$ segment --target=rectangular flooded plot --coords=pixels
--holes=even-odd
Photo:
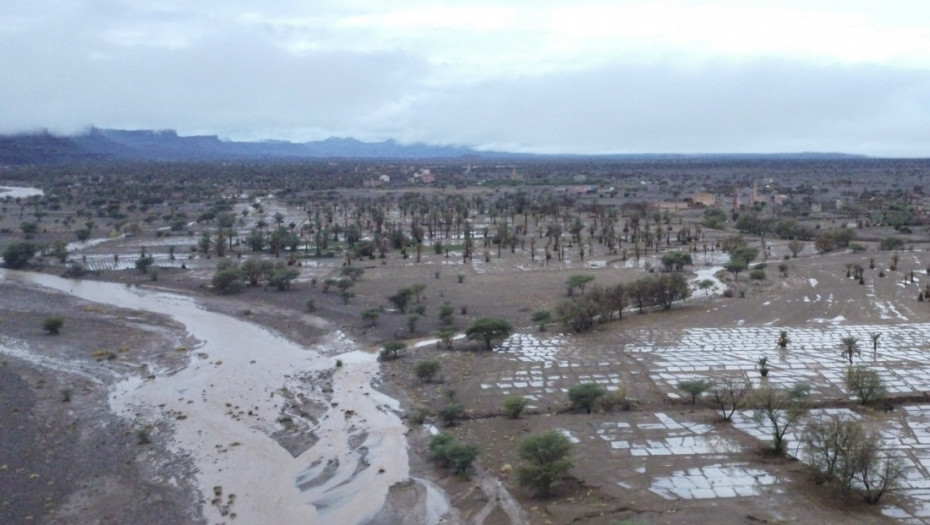
[[[685,470],[675,471],[671,476],[656,478],[649,490],[667,499],[697,499],[761,496],[763,487],[775,485],[778,480],[764,471],[751,468],[744,464],[731,464],[692,468]]]
[[[802,379],[810,384],[814,395],[845,395],[844,378],[849,361],[841,352],[841,339],[850,336],[857,338],[860,352],[854,355],[853,363],[876,370],[885,382],[890,394],[920,393],[930,390],[930,363],[925,359],[930,335],[930,323],[901,325],[855,325],[818,328],[793,328],[788,331],[790,342],[786,349],[778,347],[777,342],[781,329],[772,327],[696,328],[657,334],[652,330],[642,330],[637,333],[625,334],[624,338],[635,342],[624,346],[624,352],[641,355],[637,359],[649,367],[651,375],[669,392],[675,392],[677,383],[684,380],[719,377],[721,373],[744,374],[757,385],[762,381],[757,371],[759,358],[766,357],[769,371],[766,381],[773,387],[791,386]],[[878,336],[878,347],[873,349],[873,334]]]
[[[866,425],[879,431],[886,450],[901,460],[906,471],[898,492],[897,505],[885,505],[882,510],[883,514],[902,520],[906,523],[925,523],[930,516],[930,404],[904,407],[894,413],[871,417],[863,416],[847,409],[832,409],[811,411],[802,422],[791,429],[785,436],[788,443],[788,453],[808,464],[812,461],[802,446],[802,433],[806,422],[824,415],[838,415],[846,418],[862,420]],[[733,425],[761,441],[770,441],[771,431],[768,425],[755,421],[749,411],[734,414]]]

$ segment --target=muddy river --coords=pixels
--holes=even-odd
[[[371,387],[380,372],[376,358],[337,330],[326,335],[316,347],[304,347],[249,322],[203,309],[192,298],[110,283],[64,279],[48,275],[0,270],[0,284],[5,280],[23,282],[108,305],[163,314],[184,325],[201,344],[190,350],[190,365],[178,370],[149,370],[149,379],[136,374],[117,383],[109,398],[114,412],[133,421],[171,420],[174,430],[170,445],[174,452],[191,457],[197,470],[196,479],[204,501],[204,512],[209,522],[227,521],[234,514],[239,523],[363,523],[379,511],[392,484],[408,479],[409,469],[404,426],[397,414],[398,402]],[[294,436],[293,423],[281,408],[299,406],[304,426]],[[430,521],[439,520],[445,509],[434,509]],[[287,443],[280,437],[291,428],[291,435]]]

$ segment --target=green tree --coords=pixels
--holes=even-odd
[[[203,255],[207,255],[209,252],[212,245],[213,247],[213,242],[211,238],[210,232],[205,230],[202,234],[201,238],[198,243],[198,248]]]
[[[677,384],[677,388],[686,392],[691,396],[691,403],[695,404],[697,399],[713,385],[710,381],[705,379],[694,379],[692,380],[685,380],[681,381]]]
[[[410,301],[412,294],[411,290],[408,288],[403,288],[393,295],[388,297],[388,300],[396,306],[401,313],[405,313],[408,305]]]
[[[684,266],[693,264],[692,257],[690,254],[676,250],[662,254],[661,261],[666,271],[682,271]]]
[[[597,407],[598,401],[607,394],[606,388],[596,383],[582,383],[571,387],[568,389],[568,397],[573,409],[583,410],[589,415]]]
[[[421,316],[416,314],[411,315],[407,316],[406,321],[407,326],[410,333],[415,333],[416,325],[419,320]]]
[[[266,241],[264,232],[258,228],[254,228],[251,232],[247,239],[247,242],[250,248],[254,252],[261,252],[265,245]]]
[[[455,333],[455,329],[446,327],[448,328],[442,328],[439,332],[439,336],[440,340],[447,349],[452,349]]]
[[[440,372],[441,366],[438,360],[432,359],[427,360],[422,360],[417,362],[414,368],[414,372],[417,378],[427,383],[431,383],[433,378]]]
[[[573,331],[581,333],[591,329],[595,323],[595,319],[599,312],[599,304],[589,296],[573,297],[564,299],[556,305],[555,314],[558,321],[563,327],[572,329]]]
[[[714,280],[708,279],[703,279],[697,283],[699,288],[705,291],[705,295],[709,295],[710,289],[714,288],[715,284]]]
[[[568,458],[571,452],[572,445],[567,437],[557,430],[550,430],[545,432],[529,435],[521,441],[518,450],[518,456],[523,462],[517,469],[517,477],[520,485],[533,491],[535,496],[544,498],[550,496],[552,484],[566,476],[572,464]]]
[[[745,260],[731,257],[730,261],[729,261],[723,266],[727,271],[733,274],[734,280],[738,280],[738,274],[748,268],[748,264]]]
[[[680,272],[673,274],[660,275],[652,284],[654,298],[656,302],[662,305],[665,310],[670,310],[674,302],[684,300],[690,296],[690,289],[686,279]]]
[[[431,439],[429,447],[432,459],[443,466],[452,468],[455,474],[460,476],[468,473],[473,463],[479,452],[477,445],[471,444],[466,444],[459,441],[450,434],[442,433],[435,436]]]
[[[727,216],[726,212],[719,208],[715,208],[706,208],[703,214],[703,225],[708,228],[717,229],[725,229],[725,225],[727,220]]]
[[[416,303],[420,304],[420,300],[423,292],[426,288],[425,284],[418,283],[411,285],[408,289],[410,293],[415,299]]]
[[[402,341],[389,341],[384,343],[380,354],[381,360],[391,360],[399,358],[399,353],[405,350],[407,345]]]
[[[257,286],[263,276],[272,273],[274,266],[270,261],[264,260],[257,257],[251,257],[241,264],[241,271],[245,280],[247,280],[251,286]]]
[[[439,318],[443,325],[448,326],[452,324],[454,316],[455,309],[450,303],[446,302],[441,305],[439,311]]]
[[[90,238],[91,234],[91,230],[85,228],[83,229],[79,229],[75,231],[75,237],[78,241],[82,242],[86,241]]]
[[[806,384],[799,384],[790,390],[770,388],[766,386],[756,390],[753,395],[750,404],[754,411],[754,419],[759,423],[767,422],[771,426],[772,440],[772,449],[775,455],[782,455],[786,449],[784,437],[789,428],[795,425],[808,411],[807,399],[809,390]]]
[[[6,267],[12,269],[21,269],[27,266],[29,262],[35,255],[37,251],[36,245],[30,242],[11,242],[5,249],[3,253],[3,257]]]
[[[479,318],[474,321],[466,328],[465,333],[467,339],[484,341],[487,350],[491,350],[492,341],[495,339],[507,338],[513,331],[512,325],[506,321],[501,319],[485,318]]]
[[[39,229],[38,224],[31,222],[22,222],[20,227],[26,239],[31,239],[38,233]]]
[[[858,343],[858,338],[849,335],[841,339],[842,355],[848,357],[849,363],[851,366],[853,363],[853,354],[860,354],[861,352]]]
[[[64,240],[58,238],[53,244],[53,248],[52,255],[62,264],[66,262],[68,257],[67,244]]]
[[[583,296],[584,290],[587,284],[591,282],[596,278],[592,275],[571,275],[566,281],[567,292],[568,296],[572,296],[574,289],[578,288]]]
[[[140,257],[135,260],[135,268],[144,274],[148,272],[149,268],[154,264],[154,258],[148,255],[145,255]]]

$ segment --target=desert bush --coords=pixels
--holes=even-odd
[[[452,468],[455,474],[460,476],[465,475],[469,472],[475,459],[479,453],[478,446],[473,444],[466,444],[459,441],[454,437],[446,433],[442,433],[432,437],[429,447],[432,459],[441,465],[447,467]]]
[[[58,335],[63,327],[65,320],[60,316],[54,315],[46,317],[43,321],[42,327],[48,334],[53,335]]]
[[[331,287],[338,286],[339,280],[333,277],[329,277],[323,280],[322,289],[323,293],[328,293]]]
[[[551,312],[547,310],[540,310],[533,313],[531,317],[531,321],[537,325],[540,331],[545,331],[547,323],[551,320]]]
[[[137,429],[136,432],[137,444],[141,445],[150,444],[151,442],[150,434],[151,432],[151,428],[147,426]]]
[[[519,418],[529,402],[525,397],[519,396],[510,396],[505,399],[503,405],[504,412],[507,417],[511,419],[519,419]]]
[[[363,310],[361,314],[362,319],[370,323],[371,327],[372,326],[376,325],[378,320],[380,317],[380,311],[377,307],[374,307]]]
[[[293,280],[299,276],[299,270],[298,270],[284,266],[279,266],[274,270],[269,279],[269,284],[280,291],[285,291],[290,289],[290,286]]]
[[[879,401],[884,397],[887,391],[886,387],[876,371],[860,366],[852,366],[847,369],[845,380],[846,387],[849,391],[857,396],[863,405]]]
[[[455,309],[450,303],[446,302],[441,305],[439,309],[439,318],[442,324],[447,326],[452,324],[454,316]]]
[[[744,378],[734,377],[727,377],[713,386],[710,391],[713,405],[718,409],[724,421],[730,421],[734,413],[745,406],[747,401],[747,397],[751,390],[751,386]]]
[[[888,251],[899,250],[904,247],[904,242],[902,239],[895,237],[888,237],[882,239],[879,246],[880,250]]]
[[[568,458],[572,447],[571,443],[566,436],[556,429],[530,435],[523,439],[518,448],[518,456],[523,462],[516,470],[519,485],[532,490],[537,497],[548,497],[551,492],[551,485],[565,476],[572,465]]]
[[[218,264],[217,269],[212,278],[213,289],[222,294],[233,294],[242,290],[243,286],[242,272],[239,266],[235,261],[229,260],[223,260]]]
[[[441,409],[438,413],[439,416],[445,426],[453,426],[457,420],[461,418],[464,414],[464,406],[458,403],[450,402]]]
[[[620,388],[614,391],[608,391],[605,395],[600,398],[598,402],[602,409],[606,411],[621,410],[630,410],[631,404],[627,398],[627,394],[625,386],[621,386]]]
[[[583,383],[569,387],[568,395],[569,400],[573,409],[580,409],[589,414],[596,408],[600,399],[606,395],[607,391],[603,386],[595,383]]]
[[[429,414],[428,410],[422,407],[417,407],[408,413],[408,420],[412,423],[418,425],[422,425],[426,419]]]

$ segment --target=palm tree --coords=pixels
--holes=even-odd
[[[856,353],[857,355],[861,355],[861,351],[858,344],[858,338],[849,335],[841,339],[843,350],[842,355],[846,355],[851,366],[853,362],[853,353]]]
[[[873,345],[873,360],[877,358],[877,353],[878,341],[879,337],[880,339],[881,333],[875,333],[871,334],[871,336],[872,341]]]

